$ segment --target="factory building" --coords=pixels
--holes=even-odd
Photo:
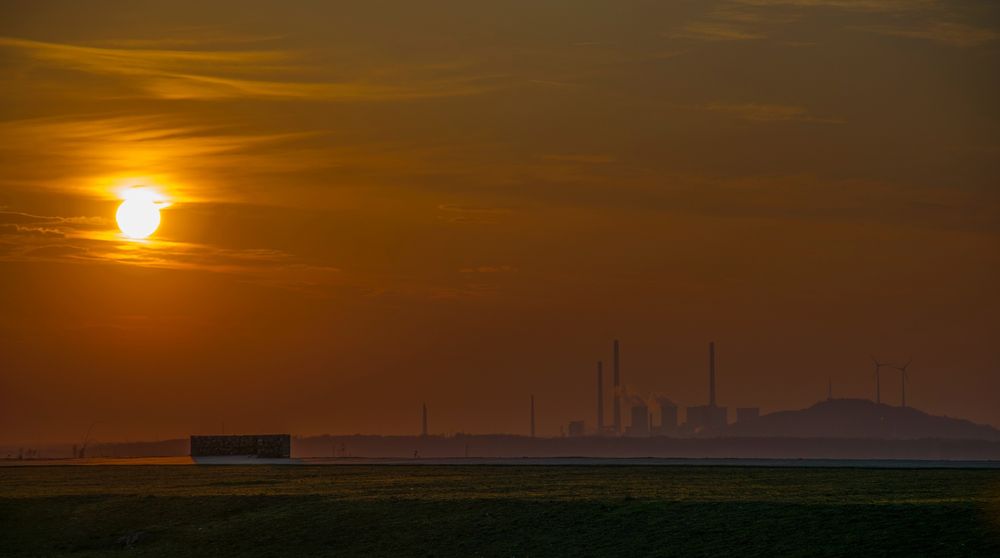
[[[611,403],[611,424],[605,423],[605,407],[607,391],[604,384],[605,380],[603,362],[597,361],[596,389],[596,435],[624,435],[629,436],[672,435],[716,432],[724,429],[729,423],[728,407],[718,405],[716,390],[716,355],[714,342],[708,343],[708,393],[707,404],[687,407],[685,421],[681,424],[678,405],[666,397],[656,397],[645,402],[639,397],[627,394],[622,389],[620,342],[615,339],[612,346]],[[736,408],[736,421],[741,422],[757,419],[760,413],[759,408],[753,407]],[[623,413],[628,413],[632,421],[625,427],[622,418]]]
[[[635,405],[631,407],[631,424],[626,430],[626,435],[637,437],[649,436],[650,432],[650,415],[647,405]]]
[[[688,407],[686,423],[687,429],[694,432],[709,430],[717,430],[725,427],[728,422],[728,411],[726,407],[719,407],[716,403],[716,382],[715,349],[714,342],[709,342],[709,405]]]
[[[249,456],[261,458],[289,458],[291,453],[291,436],[287,434],[280,434],[276,435],[236,435],[190,436],[190,457],[245,456]]]
[[[678,425],[678,407],[674,402],[666,398],[656,398],[660,409],[660,418],[659,425],[655,432],[661,435],[670,435],[676,433]]]
[[[689,430],[695,432],[720,429],[726,426],[728,422],[728,409],[725,407],[707,405],[687,407],[686,425]]]
[[[568,426],[568,435],[571,437],[581,437],[586,435],[585,427],[585,422],[582,420],[576,420],[570,422]]]
[[[742,407],[736,409],[736,422],[739,423],[745,422],[757,419],[760,415],[760,409],[757,407]]]

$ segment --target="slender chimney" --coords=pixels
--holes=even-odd
[[[422,407],[422,436],[428,436],[427,408],[426,402]]]
[[[714,342],[709,342],[709,349],[709,407],[716,407],[716,389],[715,366],[715,347]]]
[[[603,381],[603,365],[602,361],[597,361],[597,426],[598,434],[603,434],[604,430],[604,404]]]
[[[535,396],[531,395],[531,400],[530,423],[530,435],[533,439],[535,436],[535,402],[534,397]]]
[[[621,427],[621,410],[620,365],[619,342],[616,338],[613,344],[613,377],[614,391],[613,398],[614,430],[616,434],[620,434],[622,430]]]

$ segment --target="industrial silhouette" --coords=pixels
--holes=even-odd
[[[901,366],[893,366],[900,371],[901,383],[901,407],[907,407],[906,400],[906,381],[908,376],[907,369],[913,359],[911,359]]]
[[[877,404],[881,404],[880,383],[880,369],[885,366],[891,366],[893,363],[879,361],[874,355],[871,356],[872,360],[874,364],[875,368],[876,392],[875,401]]]
[[[494,455],[488,452],[519,452],[523,455],[543,455],[549,452],[577,452],[572,455],[661,455],[677,449],[677,453],[708,451],[708,446],[684,446],[679,440],[698,439],[731,440],[711,451],[732,451],[747,455],[765,455],[769,451],[789,455],[808,442],[769,442],[768,448],[740,445],[735,440],[750,438],[788,439],[909,440],[927,439],[1000,441],[1000,430],[948,417],[936,417],[908,407],[906,386],[911,358],[900,366],[871,356],[876,372],[875,400],[834,399],[832,377],[827,377],[826,399],[807,409],[761,414],[759,407],[735,407],[731,423],[728,407],[719,403],[719,349],[713,340],[707,344],[707,392],[704,404],[686,406],[682,421],[680,406],[662,393],[640,395],[622,383],[621,344],[617,339],[612,342],[613,374],[612,378],[613,424],[605,423],[606,387],[602,360],[596,360],[596,426],[589,429],[585,420],[573,420],[560,424],[558,437],[538,437],[535,394],[529,395],[529,429],[527,439],[536,440],[537,446],[522,446],[513,441],[517,436],[503,434],[432,436],[429,431],[427,402],[421,404],[420,437],[373,437],[371,449],[374,453],[396,451],[393,440],[418,439],[416,451],[411,441],[406,454],[425,459],[430,452],[437,455],[454,445],[445,441],[456,436],[465,437],[461,455],[469,455],[471,441],[474,450]],[[247,450],[251,445],[264,443],[259,436],[206,436],[192,439],[191,455],[223,455],[231,453],[275,454],[272,449]],[[881,367],[893,367],[900,372],[901,399],[898,408],[881,403]],[[668,446],[617,445],[622,442],[636,438],[658,438],[675,441]],[[595,445],[558,446],[559,450],[547,450],[559,438],[593,438]],[[82,458],[90,455],[91,433],[96,422],[89,427],[81,445],[72,449],[73,457]],[[990,448],[950,448],[954,456],[993,455]],[[325,443],[322,455],[329,455],[329,448],[334,447],[333,457],[338,457],[335,444]],[[810,455],[826,455],[817,447],[809,446]],[[905,451],[926,452],[934,448],[908,447]],[[845,451],[861,451],[860,446],[842,445]],[[351,456],[342,446],[339,457]]]
[[[662,395],[640,396],[627,390],[622,382],[620,341],[616,339],[612,345],[613,372],[612,383],[613,422],[609,428],[605,423],[605,390],[603,368],[603,360],[597,360],[596,389],[596,428],[588,430],[584,421],[576,420],[569,422],[569,436],[584,436],[588,435],[637,437],[646,436],[716,436],[727,432],[730,426],[754,423],[762,418],[759,407],[735,407],[734,422],[729,421],[729,408],[719,404],[718,391],[718,370],[717,347],[714,341],[708,343],[707,375],[708,385],[706,404],[686,407],[684,421],[680,420],[677,403]],[[906,370],[910,362],[900,366],[871,356],[876,375],[875,406],[881,406],[881,367],[892,366],[901,372],[901,408],[907,407],[905,382],[908,378]],[[834,399],[832,377],[827,378],[826,402],[842,401]],[[534,408],[532,399],[532,436],[534,436]],[[628,426],[622,423],[622,414],[630,419]]]
[[[715,343],[710,341],[708,349],[708,371],[709,375],[708,404],[703,406],[688,407],[687,412],[686,428],[693,432],[700,432],[717,431],[726,426],[727,422],[728,408],[717,406],[716,389],[716,360]]]
[[[704,404],[687,406],[682,421],[679,405],[662,393],[641,396],[622,384],[620,344],[616,339],[611,346],[615,373],[611,379],[616,420],[612,425],[605,424],[606,387],[602,360],[597,360],[596,428],[589,429],[583,419],[561,424],[558,436],[538,436],[535,394],[529,396],[529,435],[493,434],[430,435],[427,402],[421,404],[420,436],[326,436],[291,439],[296,456],[317,456],[338,458],[355,456],[431,458],[464,456],[501,457],[589,456],[594,457],[735,457],[919,459],[1000,459],[1000,430],[960,419],[930,415],[909,407],[906,395],[907,370],[913,359],[898,366],[876,359],[876,401],[833,398],[832,377],[828,377],[826,399],[808,408],[762,414],[759,407],[737,407],[730,423],[727,407],[720,404],[719,379],[727,376],[719,365],[717,344],[713,341],[707,344],[707,392]],[[73,447],[73,457],[120,455],[164,455],[182,451],[193,456],[244,455],[287,456],[287,438],[252,436],[212,436],[192,437],[189,445],[180,440],[151,443],[105,444],[91,452],[90,437],[91,425],[81,447]],[[895,407],[881,403],[880,367],[891,366],[901,373],[901,404]],[[630,423],[623,425],[622,414]]]

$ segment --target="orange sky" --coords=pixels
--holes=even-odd
[[[1000,425],[1000,104],[1000,9],[993,1],[733,0],[718,2],[432,2],[175,2],[5,2],[0,33],[0,443],[76,441],[97,420],[100,440],[147,439],[226,431],[415,433],[422,402],[428,401],[432,432],[527,432],[529,393],[537,397],[539,434],[554,435],[572,418],[594,423],[594,364],[621,338],[625,384],[636,394],[667,394],[683,406],[706,400],[705,343],[718,342],[720,405],[798,408],[825,397],[828,376],[838,396],[873,397],[871,355],[912,362],[907,400],[919,409]],[[121,188],[153,185],[172,201],[150,242],[125,241],[113,221]],[[899,403],[898,373],[884,371],[883,399]]]

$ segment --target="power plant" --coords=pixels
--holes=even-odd
[[[612,422],[609,426],[605,421],[606,392],[603,360],[596,360],[596,427],[589,430],[585,420],[573,420],[560,426],[561,436],[578,437],[592,435],[630,437],[712,435],[723,432],[730,424],[728,407],[719,405],[717,389],[718,360],[715,341],[708,342],[707,361],[708,390],[706,404],[686,407],[683,422],[680,416],[679,407],[673,400],[659,393],[643,397],[627,389],[622,382],[620,341],[615,339],[612,344]],[[900,372],[901,388],[901,407],[907,407],[906,393],[907,371],[910,361],[900,365],[880,361],[872,356],[876,374],[875,402],[881,405],[880,369],[889,365]],[[743,424],[757,420],[761,414],[760,407],[736,407],[734,424]],[[534,439],[537,435],[535,397],[532,393],[529,398],[529,436]],[[425,402],[422,406],[421,436],[428,437],[428,410]],[[826,400],[833,401],[832,378],[828,378]],[[630,419],[628,425],[623,424],[623,413]]]
[[[657,397],[656,402],[659,408],[660,412],[659,433],[664,435],[668,434],[672,434],[676,432],[678,425],[678,406],[672,401],[665,397]]]
[[[612,383],[612,402],[613,422],[610,430],[604,424],[604,389],[603,360],[597,360],[596,413],[596,435],[632,436],[669,435],[680,433],[698,433],[721,429],[727,425],[727,408],[718,406],[716,396],[716,371],[715,342],[709,342],[708,378],[709,382],[708,404],[688,407],[686,411],[686,421],[681,425],[678,415],[678,406],[668,398],[659,396],[646,400],[630,394],[626,394],[621,381],[621,354],[619,341],[614,339],[612,347],[613,370]],[[627,399],[629,408],[630,424],[623,428],[622,419],[622,405]],[[759,408],[742,408],[738,414],[745,420],[749,420],[753,413],[759,414]],[[659,412],[659,424],[654,424],[654,412],[657,408]],[[573,421],[574,430],[578,430],[580,421]]]
[[[631,424],[626,431],[626,435],[631,436],[648,436],[650,433],[649,408],[644,404],[636,404],[631,407]]]
[[[748,422],[759,418],[760,410],[758,407],[741,407],[736,409],[736,422],[741,423]]]
[[[716,363],[715,342],[710,342],[708,347],[709,359],[709,392],[708,405],[688,407],[685,428],[693,433],[722,429],[728,424],[728,408],[716,405]]]

